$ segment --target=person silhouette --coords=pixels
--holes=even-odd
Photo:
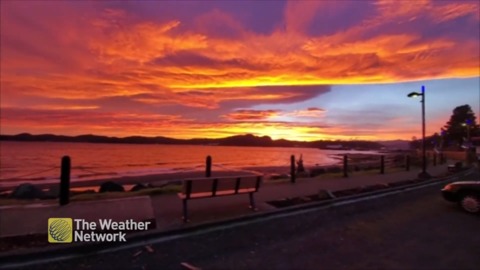
[[[297,173],[301,173],[306,171],[305,170],[303,163],[303,159],[302,154],[297,162]]]

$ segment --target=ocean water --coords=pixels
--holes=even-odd
[[[325,150],[310,148],[287,148],[253,147],[172,145],[110,144],[47,142],[22,142],[0,141],[0,187],[11,186],[20,182],[28,182],[45,183],[59,181],[61,158],[66,155],[71,156],[72,168],[71,173],[73,181],[85,181],[104,178],[195,171],[204,170],[206,156],[210,155],[213,160],[212,170],[238,170],[247,167],[289,166],[290,156],[294,154],[297,158],[302,154],[305,166],[337,164],[339,161],[335,156],[343,151]]]

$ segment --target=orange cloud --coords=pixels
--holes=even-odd
[[[316,118],[323,117],[325,112],[325,110],[319,108],[311,107],[305,110],[297,110],[293,112],[285,114],[287,116],[300,117],[312,118]]]
[[[140,85],[153,85],[176,92],[203,89],[269,86],[367,83],[382,83],[437,78],[467,77],[478,76],[479,46],[476,40],[461,41],[452,39],[447,36],[426,38],[415,31],[413,22],[408,32],[398,33],[382,33],[382,23],[411,16],[407,22],[422,15],[433,23],[447,21],[478,12],[478,3],[435,4],[429,1],[423,1],[412,5],[408,2],[380,1],[376,4],[380,14],[348,29],[330,35],[310,36],[305,30],[325,7],[332,6],[319,2],[288,2],[285,13],[286,29],[279,28],[268,34],[258,34],[245,28],[228,14],[217,10],[196,19],[199,25],[197,32],[183,27],[180,19],[161,22],[135,20],[127,11],[108,9],[94,17],[80,28],[79,18],[71,18],[73,22],[63,25],[52,19],[46,21],[47,27],[59,28],[57,32],[67,34],[61,35],[50,41],[38,40],[34,43],[43,45],[36,58],[21,59],[18,49],[13,49],[10,39],[3,40],[6,53],[2,60],[6,64],[2,70],[2,83],[8,83],[13,87],[30,95],[51,95],[67,98],[126,96],[156,93]],[[207,31],[215,25],[211,22],[220,21],[239,34],[226,38]],[[74,72],[63,72],[53,60],[59,58],[72,60],[72,66],[77,65]],[[19,73],[14,71],[25,68],[36,64],[40,72]],[[52,48],[63,46],[54,56]],[[45,59],[40,56],[48,53],[52,57]],[[25,35],[23,43],[31,43]],[[69,44],[76,44],[72,48],[67,49]],[[8,36],[15,35],[9,30]],[[379,32],[372,36],[371,31]],[[88,56],[88,62],[82,55]]]
[[[267,120],[274,117],[275,117],[279,115],[279,111],[277,110],[237,110],[234,112],[223,116],[226,118],[230,120],[241,121],[246,121]]]
[[[317,14],[318,10],[323,6],[328,5],[328,2],[316,1],[305,1],[301,2],[297,1],[288,1],[286,5],[285,12],[285,17],[286,31],[292,33],[302,33],[306,31],[306,29],[311,23],[314,18]]]
[[[222,117],[227,119],[231,121],[250,122],[260,122],[265,123],[269,122],[271,124],[276,123],[280,123],[278,120],[283,119],[289,119],[289,121],[285,121],[281,123],[286,124],[288,123],[293,126],[295,125],[295,121],[305,119],[319,118],[324,116],[325,110],[315,107],[311,107],[304,110],[295,110],[290,112],[279,110],[249,110],[243,109],[232,112],[222,116]]]
[[[433,79],[479,77],[480,47],[478,40],[479,6],[478,2],[404,1],[380,1],[367,3],[368,9],[355,9],[354,19],[331,16],[332,25],[341,25],[330,29],[329,24],[318,24],[319,19],[329,20],[328,12],[348,11],[349,5],[344,2],[304,1],[290,1],[270,31],[258,31],[238,18],[242,16],[219,8],[183,10],[149,17],[136,9],[121,8],[121,3],[114,9],[108,2],[96,2],[80,5],[65,1],[57,3],[3,1],[1,11],[2,53],[0,75],[1,105],[8,113],[2,116],[2,129],[9,126],[9,130],[32,129],[48,129],[71,133],[72,128],[119,134],[135,133],[171,135],[177,137],[216,136],[256,131],[261,135],[296,137],[309,140],[331,136],[375,136],[376,129],[359,130],[358,134],[348,128],[330,129],[294,125],[290,123],[263,123],[284,118],[315,120],[325,117],[324,111],[317,109],[281,111],[277,110],[263,111],[251,109],[257,105],[274,104],[289,104],[306,101],[329,91],[328,85],[343,84],[373,84]],[[232,122],[224,123],[221,115]],[[184,114],[189,116],[178,116],[174,111]],[[204,126],[193,124],[200,121]]]
[[[448,3],[447,1],[440,3],[435,3],[430,0],[417,0],[414,5],[406,1],[384,0],[380,0],[375,3],[378,9],[381,13],[381,18],[396,19],[411,21],[417,19],[425,14],[431,19],[436,22],[440,22],[449,21],[469,14],[476,15],[478,20],[478,3],[457,1],[453,3]]]
[[[157,58],[163,57],[181,51],[205,49],[208,45],[205,36],[193,33],[177,34],[170,33],[180,25],[181,21],[171,21],[164,24],[145,23],[141,23],[124,28],[119,31],[114,31],[103,39],[91,41],[89,45],[91,49],[97,51],[100,61],[109,64],[125,64],[125,62],[132,61],[142,64]],[[107,24],[103,24],[100,26],[110,32],[111,30]]]
[[[33,109],[48,110],[61,110],[59,111],[66,110],[94,110],[99,109],[99,106],[91,105],[93,106],[74,105],[65,106],[59,105],[39,105],[37,106],[32,106]]]

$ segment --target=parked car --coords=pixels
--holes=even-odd
[[[480,181],[461,181],[459,182],[454,182],[446,185],[441,191],[444,198],[448,201],[452,202],[456,202],[467,212],[475,214],[480,214]]]

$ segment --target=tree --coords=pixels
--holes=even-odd
[[[442,149],[443,145],[442,138],[439,133],[434,133],[433,135],[425,137],[426,145],[426,149]],[[418,139],[417,137],[413,136],[411,141],[410,142],[410,149],[414,150],[418,150],[422,148],[422,139]]]
[[[414,136],[413,136],[409,144],[410,145],[410,149],[415,150],[420,149],[421,145],[421,141],[416,138],[418,137]]]
[[[444,127],[444,138],[446,142],[450,145],[460,145],[464,142],[464,138],[468,138],[469,136],[473,136],[480,132],[480,128],[476,122],[476,118],[474,113],[470,106],[466,104],[455,108],[452,115],[449,120]]]

